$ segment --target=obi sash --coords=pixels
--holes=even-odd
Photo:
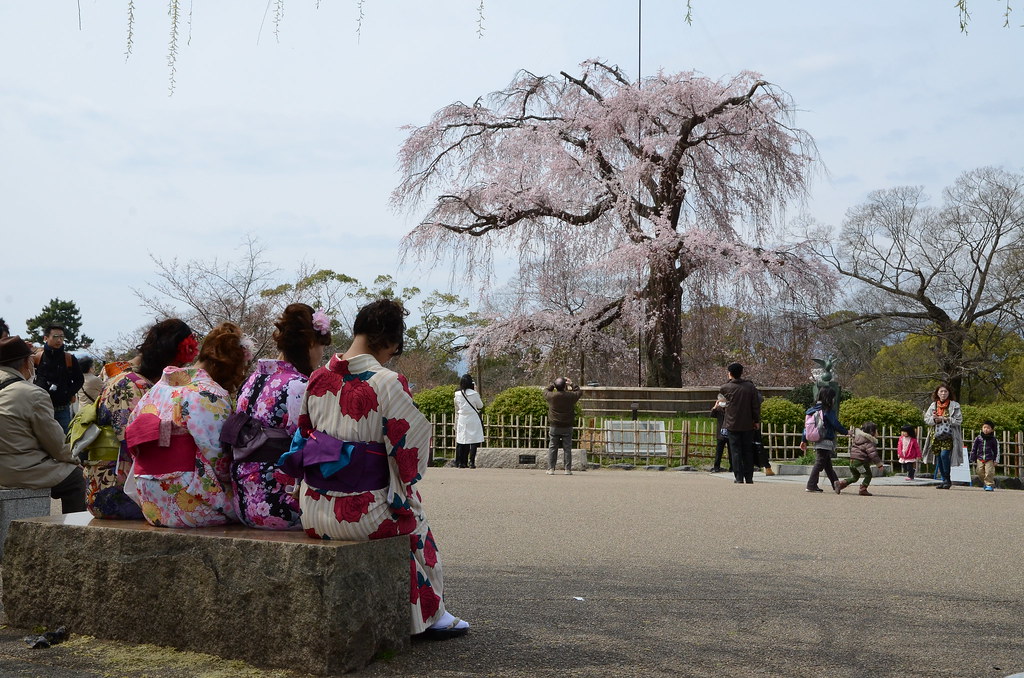
[[[139,475],[159,475],[194,471],[199,450],[192,436],[186,428],[174,424],[168,420],[162,420],[156,414],[147,413],[140,416],[125,429],[125,443],[134,460],[134,474]]]
[[[304,479],[310,487],[324,491],[357,492],[372,491],[387,488],[390,482],[390,471],[386,448],[382,442],[361,442],[343,441],[318,430],[313,430],[308,439],[296,432],[291,449],[277,462],[283,471],[292,477]]]

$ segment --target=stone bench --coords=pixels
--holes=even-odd
[[[346,672],[366,665],[380,653],[406,649],[410,643],[409,544],[407,536],[363,542],[312,539],[303,533],[255,530],[236,525],[214,528],[182,529],[155,528],[141,521],[98,520],[83,512],[67,515],[17,520],[11,523],[2,566],[3,603],[10,625],[26,628],[66,626],[70,631],[114,640],[170,646],[242,660],[260,666],[324,675]]]
[[[16,519],[46,516],[50,515],[51,505],[50,489],[32,489],[0,487],[0,558],[3,554],[3,547],[11,521]]]

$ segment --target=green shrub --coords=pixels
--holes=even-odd
[[[966,405],[962,406],[964,418],[963,427],[964,431],[971,431],[980,432],[983,420],[991,420],[995,425],[997,431],[1017,431],[1024,430],[1024,403],[1006,403],[981,406],[974,406]]]
[[[536,387],[524,386],[520,387],[513,387],[499,393],[488,408],[488,413],[494,416],[515,417],[526,417],[531,415],[537,418],[547,417],[548,411],[547,401],[544,395],[544,390]],[[582,406],[578,401],[575,406],[575,417],[582,416]]]
[[[453,416],[455,414],[454,395],[457,389],[456,385],[443,385],[418,392],[413,397],[414,402],[426,417],[434,416],[447,415]]]
[[[509,388],[497,394],[488,409],[489,414],[496,417],[526,417],[531,415],[536,418],[547,417],[548,407],[542,389],[536,387],[522,386]]]
[[[761,406],[761,421],[776,426],[802,426],[804,419],[804,412],[806,408],[785,398],[777,397],[765,399]]]
[[[893,427],[898,428],[905,425],[919,426],[923,425],[923,412],[912,403],[901,401],[889,400],[872,396],[863,398],[852,398],[840,404],[839,415],[841,423],[848,428],[859,427],[866,421],[874,421],[880,428]]]

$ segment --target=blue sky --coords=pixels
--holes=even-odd
[[[392,213],[387,198],[398,181],[395,158],[407,124],[424,124],[434,111],[455,100],[469,101],[506,85],[520,67],[536,73],[574,72],[582,60],[599,57],[637,74],[637,2],[593,0],[549,2],[484,0],[482,37],[477,35],[478,1],[367,0],[359,37],[356,3],[287,0],[278,40],[260,2],[193,0],[191,26],[182,21],[175,94],[168,97],[166,5],[135,2],[134,53],[126,61],[127,3],[81,0],[81,31],[76,4],[9,0],[0,5],[0,219],[5,245],[0,277],[0,313],[16,332],[53,297],[77,301],[86,331],[101,347],[151,319],[130,291],[154,280],[150,258],[234,258],[246,233],[257,236],[283,271],[292,271],[303,260],[366,280],[387,272],[404,285],[448,289],[451,276],[445,266],[399,267],[398,241],[414,224],[413,217]],[[972,0],[970,33],[961,34],[954,4],[921,0],[845,3],[694,0],[694,24],[684,23],[685,2],[643,2],[642,72],[695,70],[716,78],[752,69],[790,93],[800,110],[795,121],[816,139],[824,166],[802,211],[834,226],[872,190],[903,184],[923,185],[936,200],[959,173],[985,164],[1024,170],[1021,120],[1024,109],[1024,27],[1002,28],[1001,3]],[[472,297],[475,286],[454,289]]]

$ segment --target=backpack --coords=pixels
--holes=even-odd
[[[824,419],[821,409],[805,415],[804,436],[808,442],[818,442],[822,440],[824,433]]]

